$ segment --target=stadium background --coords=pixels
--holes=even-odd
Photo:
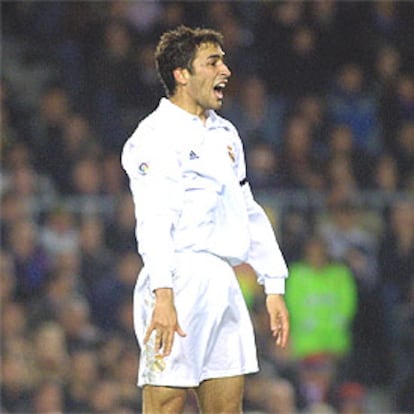
[[[179,24],[214,27],[224,33],[227,62],[233,73],[222,113],[239,127],[246,151],[249,179],[256,194],[266,208],[299,288],[292,283],[290,305],[292,317],[292,344],[286,352],[275,352],[269,337],[262,292],[247,267],[237,269],[255,323],[262,370],[246,382],[245,410],[268,413],[309,412],[414,412],[414,77],[414,20],[412,2],[340,2],[325,0],[312,2],[132,2],[120,1],[74,2],[2,1],[1,160],[1,412],[137,413],[141,395],[135,386],[138,352],[132,330],[131,293],[141,263],[136,253],[133,209],[125,177],[119,165],[119,149],[140,119],[155,107],[163,92],[154,70],[152,51],[160,33]],[[333,260],[334,267],[322,260],[325,253]],[[194,399],[188,400],[188,412],[194,412]]]

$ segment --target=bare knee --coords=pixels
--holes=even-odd
[[[145,386],[143,390],[143,414],[177,414],[182,413],[187,397],[187,389],[171,388],[167,387]]]
[[[208,400],[199,400],[199,407],[202,414],[242,414],[242,399],[232,400],[218,400],[214,399]]]
[[[204,414],[238,414],[242,413],[242,403],[244,382],[244,378],[241,376],[234,377],[215,379],[205,381],[196,389],[196,393],[201,411]]]

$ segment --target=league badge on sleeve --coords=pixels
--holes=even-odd
[[[146,175],[148,172],[149,168],[149,164],[145,162],[143,162],[139,165],[138,169],[139,173],[143,175]]]

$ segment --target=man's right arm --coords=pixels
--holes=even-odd
[[[155,304],[150,324],[145,334],[144,343],[148,341],[151,335],[155,332],[155,352],[165,356],[171,352],[175,332],[182,336],[186,336],[179,325],[174,303],[173,278],[176,268],[176,264],[172,232],[180,214],[183,190],[179,165],[174,154],[161,146],[157,146],[153,136],[149,135],[138,138],[134,137],[128,141],[124,148],[122,156],[122,164],[129,177],[131,190],[135,206],[136,222],[136,233],[139,251],[141,255],[150,280],[150,287],[155,296]]]
[[[150,278],[150,283],[152,291],[159,288],[173,288],[172,278],[176,269],[176,264],[172,232],[180,214],[182,202],[183,190],[179,165],[175,155],[172,150],[161,146],[157,141],[157,137],[148,132],[140,134],[139,139],[135,135],[126,143],[122,156],[122,164],[129,177],[130,187],[135,206],[136,224],[136,234],[138,245],[138,249]]]

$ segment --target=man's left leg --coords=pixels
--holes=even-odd
[[[143,387],[143,414],[179,414],[183,412],[187,396],[187,389],[183,388],[179,388],[156,386],[150,386],[148,385]]]
[[[195,390],[202,414],[238,414],[242,413],[242,405],[244,386],[244,376],[238,376],[205,380]]]

